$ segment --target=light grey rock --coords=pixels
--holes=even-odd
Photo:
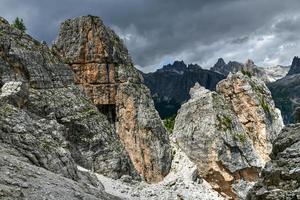
[[[58,198],[62,199],[65,194],[67,199],[110,199],[98,181],[90,175],[81,173],[77,169],[77,164],[83,165],[113,178],[117,178],[125,174],[138,177],[127,153],[105,115],[99,112],[97,108],[78,86],[74,86],[74,75],[69,66],[64,64],[59,56],[55,54],[45,45],[40,43],[24,33],[12,27],[0,18],[0,83],[1,89],[0,100],[0,158],[9,157],[9,160],[1,160],[1,174],[6,175],[11,173],[18,174],[18,164],[27,166],[19,175],[9,176],[9,182],[2,181],[0,191],[4,191],[3,198],[11,199],[10,197],[14,191],[21,191],[21,199],[43,199],[49,189],[50,199]],[[33,185],[24,191],[21,186],[17,184],[13,186],[13,182],[27,182]],[[30,177],[30,168],[35,171],[48,175],[48,177],[38,176]],[[85,184],[95,185],[92,193]],[[78,190],[78,192],[68,192],[72,190]],[[11,188],[8,193],[5,188]]]
[[[271,200],[299,199],[300,195],[300,170],[299,166],[300,158],[300,124],[292,124],[284,128],[278,137],[274,142],[273,150],[271,156],[271,161],[267,163],[267,164],[263,171],[260,179],[249,193],[246,199],[253,200]]]
[[[165,177],[163,181],[156,183],[149,184],[145,182],[137,182],[133,181],[127,182],[122,179],[116,180],[111,179],[98,174],[95,174],[107,190],[105,191],[110,194],[118,196],[124,199],[133,200],[158,200],[156,199],[169,200],[178,199],[179,196],[186,200],[221,200],[225,199],[222,196],[212,189],[210,185],[204,180],[200,179],[197,173],[197,167],[177,145],[171,142],[174,159],[173,157],[170,173]],[[86,170],[79,167],[79,171],[86,171]]]
[[[67,146],[76,162],[81,165],[114,178],[118,178],[125,174],[131,175],[138,178],[138,176],[123,145],[122,145],[118,136],[112,128],[105,115],[99,112],[97,108],[78,86],[74,86],[74,76],[73,72],[68,65],[64,64],[61,57],[55,54],[44,44],[39,43],[28,35],[13,28],[8,24],[4,23],[0,23],[0,25],[3,30],[0,36],[0,81],[2,88],[1,99],[5,97],[9,103],[25,109],[29,112],[45,120],[53,120],[64,127],[63,136]]]
[[[173,133],[179,146],[187,155],[191,160],[197,164],[199,175],[209,182],[215,189],[225,196],[232,198],[244,199],[249,189],[257,179],[261,169],[269,159],[269,154],[271,151],[271,143],[278,134],[283,125],[280,113],[275,107],[271,97],[270,93],[264,83],[255,77],[251,78],[240,73],[235,74],[229,74],[228,78],[220,82],[217,86],[217,92],[212,92],[204,88],[197,84],[190,90],[191,99],[181,107],[175,121],[175,125]]]
[[[18,158],[12,155],[1,152],[0,163],[0,198],[4,200],[25,200],[23,199],[38,200],[42,199],[53,200],[59,199],[68,200],[79,200],[83,199],[96,200],[117,200],[118,198],[103,192],[103,188],[99,185],[88,183],[78,182],[64,177],[40,167],[22,161]],[[0,146],[0,151],[3,149]]]
[[[1,91],[0,98],[2,102],[8,102],[17,107],[21,108],[25,106],[28,100],[29,93],[28,88],[26,84],[21,82],[7,82],[2,86]]]

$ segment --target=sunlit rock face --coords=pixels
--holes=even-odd
[[[260,172],[265,163],[270,160],[269,155],[271,151],[271,143],[278,134],[282,128],[283,124],[279,110],[275,108],[269,91],[263,82],[255,78],[251,78],[240,73],[231,74],[217,85],[217,92],[212,92],[204,88],[197,84],[190,91],[191,99],[181,107],[175,121],[174,134],[179,147],[188,155],[191,160],[197,164],[199,175],[207,180],[213,187],[213,188],[229,198],[238,199],[244,199],[248,191],[253,185],[258,178]]]
[[[156,182],[161,180],[169,172],[171,161],[171,152],[168,137],[165,129],[155,109],[148,89],[143,85],[141,76],[134,67],[127,50],[120,39],[112,30],[105,26],[101,20],[97,17],[91,16],[85,16],[65,21],[61,26],[59,35],[53,47],[53,51],[62,56],[75,73],[75,83],[81,86],[87,95],[91,97],[94,104],[98,107],[99,111],[106,115],[112,126],[116,131],[125,147],[137,171],[149,182]]]

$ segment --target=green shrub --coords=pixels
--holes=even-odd
[[[268,103],[266,102],[264,97],[262,95],[260,98],[260,103],[262,107],[266,114],[270,114],[270,109]]]
[[[26,30],[26,27],[22,18],[17,17],[14,21],[12,25],[14,28],[18,29],[23,32],[27,31]]]
[[[174,115],[164,120],[163,121],[165,126],[169,133],[172,133],[174,128],[175,121],[176,115]]]
[[[234,135],[234,139],[238,140],[242,143],[244,144],[246,141],[246,137],[244,133],[238,133]]]

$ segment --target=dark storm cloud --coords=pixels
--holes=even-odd
[[[57,35],[60,23],[66,19],[81,15],[93,14],[99,16],[120,35],[125,42],[136,64],[142,66],[146,70],[151,70],[158,67],[162,63],[178,59],[188,62],[197,62],[205,66],[211,66],[218,57],[223,57],[227,60],[237,60],[242,61],[247,58],[251,58],[261,65],[274,64],[287,64],[293,56],[300,52],[299,25],[299,15],[300,1],[296,0],[285,1],[279,0],[151,0],[42,0],[1,0],[0,14],[11,21],[17,16],[24,18],[30,34],[41,40],[45,40],[51,43]]]

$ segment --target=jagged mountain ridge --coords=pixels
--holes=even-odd
[[[230,73],[235,73],[239,71],[241,71],[245,73],[249,73],[250,75],[259,77],[260,78],[266,82],[273,82],[279,79],[284,77],[288,72],[290,68],[289,66],[283,66],[277,65],[279,66],[263,67],[258,67],[252,60],[248,59],[244,64],[234,61],[230,61],[226,64],[223,58],[219,58],[217,62],[211,69],[211,70],[222,74],[226,76]]]
[[[249,60],[244,64],[235,61],[231,61],[226,64],[224,60],[221,57],[210,70],[202,69],[198,64],[191,64],[187,65],[182,61],[174,61],[174,63],[166,65],[152,73],[142,73],[145,85],[150,89],[152,97],[154,100],[155,106],[160,115],[163,119],[176,115],[177,111],[182,103],[186,102],[189,98],[189,89],[197,82],[202,86],[210,90],[215,90],[215,87],[218,82],[228,76],[229,73],[236,73],[240,71],[247,74],[256,76],[268,83],[275,81],[283,77],[287,74],[290,67],[280,66],[268,67],[264,68],[256,66],[253,61]]]
[[[155,105],[162,118],[169,117],[176,114],[182,103],[186,101],[189,97],[189,91],[192,86],[197,82],[202,85],[206,88],[211,90],[215,90],[217,83],[226,77],[222,75],[209,70],[203,69],[200,66],[191,64],[187,65],[182,61],[176,61],[172,64],[166,65],[161,69],[159,69],[155,72],[146,74],[143,73],[144,82],[147,87],[151,90],[151,94],[154,100]]]

